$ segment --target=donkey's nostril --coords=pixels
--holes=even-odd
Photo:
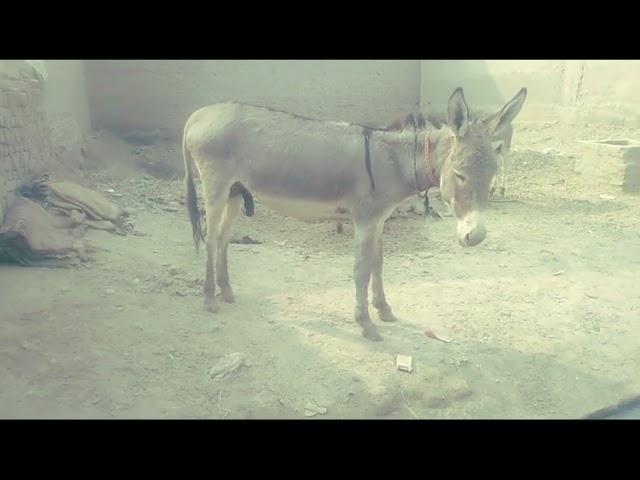
[[[471,232],[469,232],[465,237],[465,242],[466,244],[470,244],[470,238]]]

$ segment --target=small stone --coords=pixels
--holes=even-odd
[[[309,401],[305,407],[305,416],[307,417],[311,417],[317,415],[324,415],[328,412],[327,408],[321,407],[318,406],[310,402]]]
[[[177,275],[179,273],[179,269],[176,267],[171,267],[168,273],[173,276]]]
[[[217,381],[222,380],[243,365],[245,358],[244,354],[238,352],[227,355],[222,358],[209,370],[209,377]]]
[[[111,288],[106,288],[105,291],[105,293],[111,295],[116,293],[115,289]]]

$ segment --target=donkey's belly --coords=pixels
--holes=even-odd
[[[344,204],[347,202],[326,202],[296,199],[290,199],[265,195],[258,195],[257,200],[266,207],[282,215],[298,219],[303,221],[310,222],[337,220],[337,221],[350,219],[350,215],[349,208]]]

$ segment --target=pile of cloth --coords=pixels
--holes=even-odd
[[[88,255],[92,250],[84,238],[86,228],[102,229],[126,236],[128,226],[126,219],[129,214],[99,193],[68,181],[52,181],[47,172],[32,177],[5,198],[3,213],[3,220],[0,226],[0,261],[18,263],[24,265],[65,265],[90,259]]]

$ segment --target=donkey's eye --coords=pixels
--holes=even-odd
[[[461,182],[464,183],[466,180],[466,176],[465,178],[462,174],[456,173],[455,174],[456,178]]]

